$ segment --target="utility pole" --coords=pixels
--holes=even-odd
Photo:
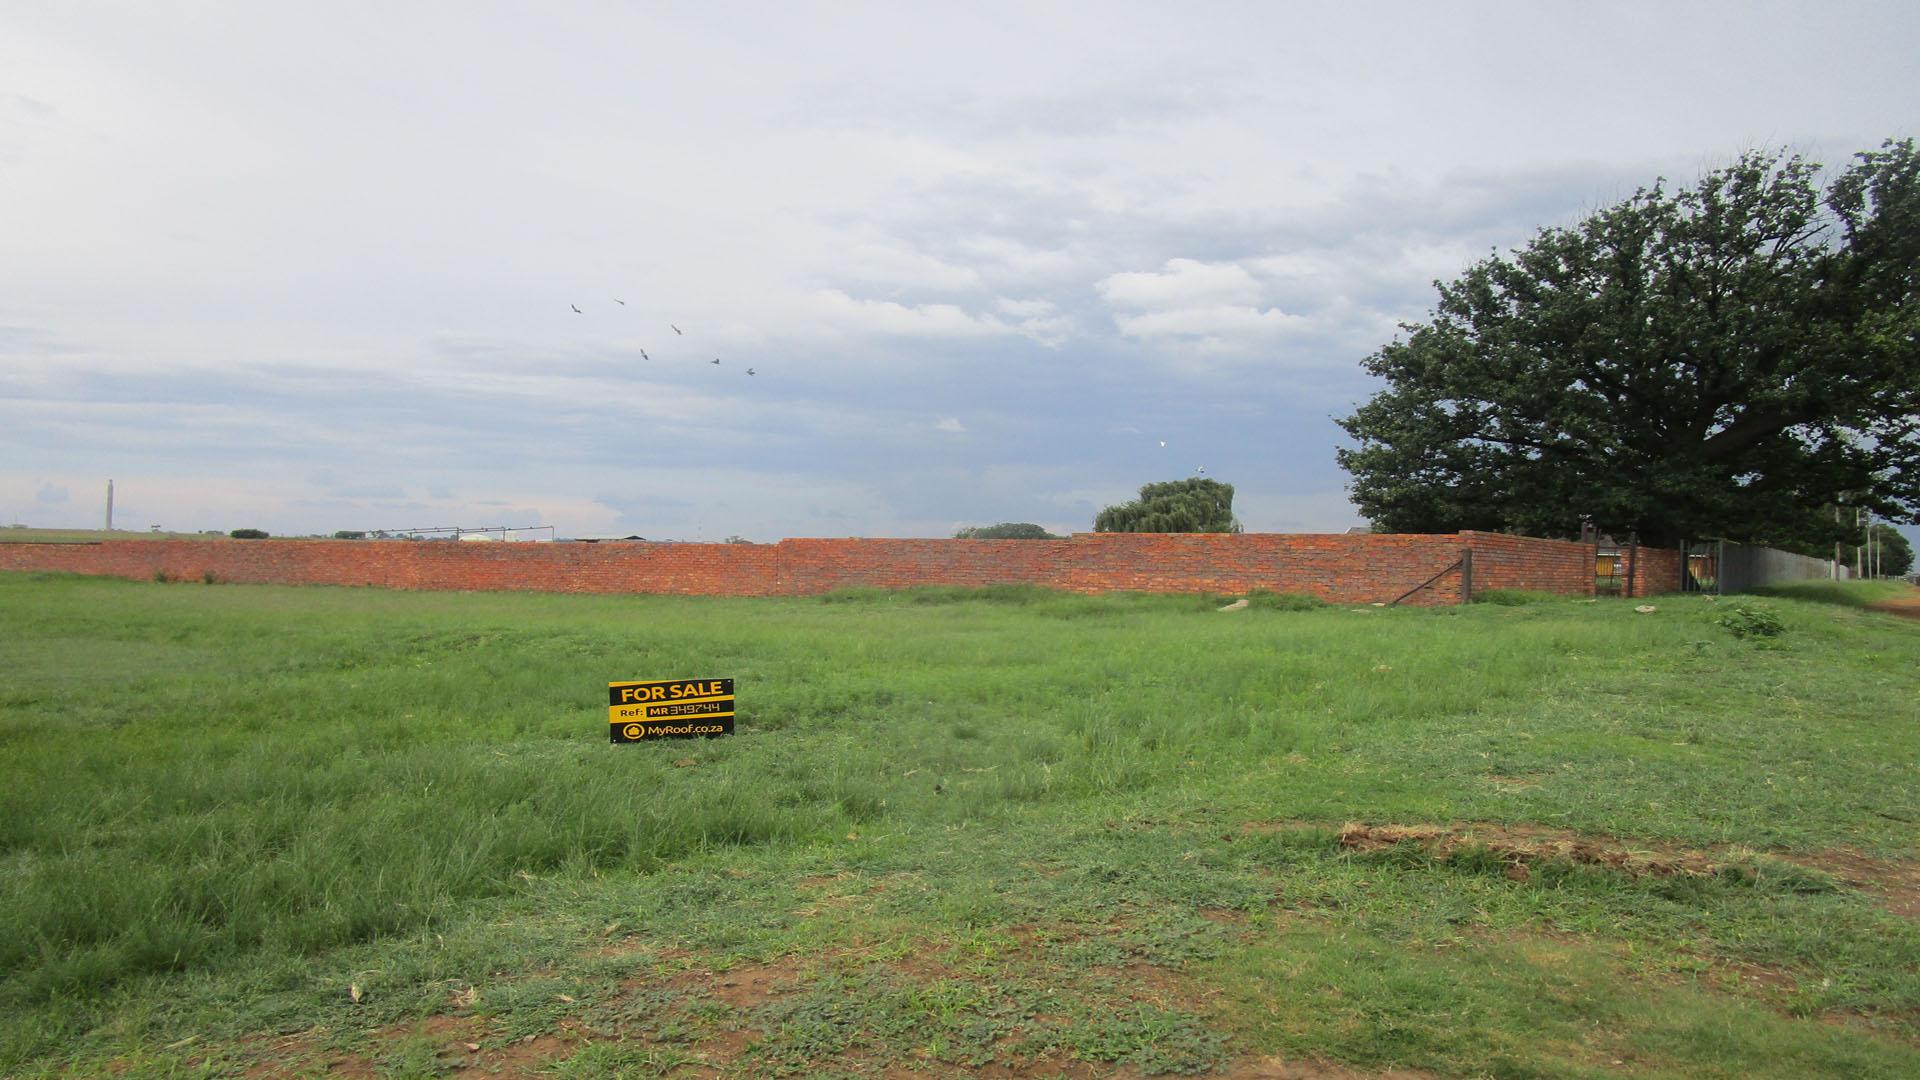
[[[1856,544],[1854,568],[1855,579],[1863,576],[1863,549],[1861,545]],[[1856,507],[1856,529],[1860,529],[1863,510]]]

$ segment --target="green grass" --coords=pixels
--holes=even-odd
[[[340,1054],[393,1076],[432,1075],[530,1043],[557,1076],[667,1075],[704,1061],[728,1074],[860,1075],[902,1060],[941,1076],[1008,1062],[1193,1073],[1270,1054],[1457,1075],[1599,1076],[1625,1061],[1646,1075],[1897,1076],[1920,1073],[1920,928],[1867,891],[1813,867],[1835,848],[1896,862],[1913,858],[1920,823],[1920,625],[1844,605],[1850,586],[1771,598],[1785,633],[1741,641],[1714,623],[1715,601],[1665,596],[1656,610],[1519,595],[1465,609],[1353,609],[1267,595],[1230,614],[1216,597],[1070,596],[1023,588],[858,592],[779,600],[423,594],[0,576],[0,1075],[218,1075],[278,1056],[290,1076]],[[1713,857],[1711,875],[1645,876],[1560,857],[1535,862],[1521,881],[1497,848],[1354,850],[1338,834],[1354,821],[1525,826]],[[600,724],[606,681],[713,675],[738,681],[740,735],[724,740],[611,747]],[[726,972],[763,969],[779,976],[751,1001],[728,996]]]

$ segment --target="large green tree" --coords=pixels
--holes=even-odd
[[[1341,422],[1359,445],[1338,453],[1357,505],[1377,525],[1393,531],[1516,529],[1549,535],[1573,534],[1584,519],[1655,542],[1713,536],[1780,543],[1831,543],[1845,533],[1829,509],[1836,499],[1906,521],[1920,517],[1920,159],[1910,139],[1861,154],[1821,192],[1818,166],[1793,155],[1753,153],[1677,192],[1659,182],[1571,227],[1543,229],[1525,248],[1481,260],[1440,290],[1432,317],[1363,362],[1387,387]]]
[[[1094,526],[1096,532],[1209,533],[1239,532],[1242,528],[1232,513],[1233,485],[1205,478],[1190,479],[1147,484],[1141,487],[1138,500],[1107,507],[1097,515]]]

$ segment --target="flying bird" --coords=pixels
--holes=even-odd
[[[1199,466],[1197,469],[1197,473],[1203,475],[1205,474],[1206,470],[1204,466]]]
[[[715,357],[710,363],[714,365],[721,365],[721,360]]]
[[[582,313],[581,310],[577,306],[570,304],[570,307],[573,312],[577,314]]]
[[[746,369],[746,373],[750,376],[754,376],[756,374],[755,369],[751,368]]]
[[[622,306],[626,306],[626,301],[615,298],[614,302]]]
[[[650,361],[650,357],[647,353],[645,349],[640,349],[639,352],[643,359]]]
[[[1165,448],[1167,444],[1165,440],[1158,441],[1161,448]]]
[[[676,325],[670,324],[670,328],[678,335],[682,335],[683,337],[683,332]]]

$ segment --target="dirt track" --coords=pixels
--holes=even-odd
[[[1908,594],[1871,604],[1872,609],[1911,618],[1920,619],[1920,588],[1909,590]]]

